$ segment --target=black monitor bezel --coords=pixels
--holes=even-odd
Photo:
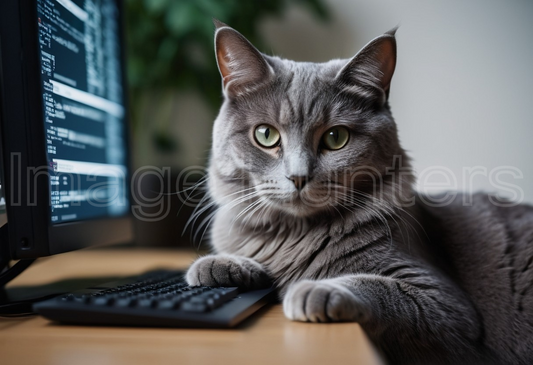
[[[18,13],[16,17],[7,19],[12,25],[13,33],[20,29],[20,53],[20,70],[4,70],[3,85],[16,85],[15,93],[22,96],[23,100],[14,107],[5,108],[2,128],[5,186],[8,220],[8,227],[11,258],[16,259],[40,257],[93,246],[130,241],[133,239],[132,228],[132,218],[129,212],[125,216],[52,224],[50,217],[50,191],[49,178],[28,179],[27,172],[32,168],[41,168],[48,165],[46,149],[45,128],[43,120],[43,105],[40,69],[36,2],[32,0],[2,0],[8,3],[18,3]],[[122,66],[122,75],[125,109],[125,135],[128,166],[127,185],[131,180],[130,145],[129,141],[127,93],[125,67]],[[121,47],[121,63],[125,66],[124,16],[122,0],[118,0]],[[20,164],[13,160],[15,152],[20,152]],[[24,123],[17,123],[17,115],[24,115]],[[13,53],[18,43],[9,41]],[[15,5],[11,4],[10,11],[15,11]],[[30,204],[31,200],[37,204]]]

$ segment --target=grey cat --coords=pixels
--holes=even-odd
[[[214,254],[200,258],[188,269],[187,278],[190,285],[222,285],[253,289],[275,285],[283,302],[284,313],[291,320],[313,322],[354,321],[359,323],[381,351],[395,364],[477,363],[532,364],[533,358],[533,207],[524,205],[507,206],[484,194],[458,195],[442,204],[446,196],[429,197],[415,194],[407,156],[400,144],[387,99],[396,62],[395,30],[373,40],[350,60],[334,60],[321,64],[295,62],[261,54],[239,32],[216,21],[215,48],[225,99],[214,125],[208,184],[209,196],[217,207],[210,232]]]

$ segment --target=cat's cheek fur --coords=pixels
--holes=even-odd
[[[186,279],[188,284],[194,286],[215,286],[238,287],[242,289],[247,290],[267,288],[271,286],[271,282],[266,272],[260,264],[249,258],[234,255],[224,254],[219,255],[209,255],[200,258],[193,263],[187,272]]]
[[[304,280],[291,285],[285,295],[283,302],[283,309],[287,318],[297,321],[310,322],[329,322],[352,321],[360,322],[366,320],[368,316],[367,309],[360,299],[334,279],[313,281],[309,280]]]

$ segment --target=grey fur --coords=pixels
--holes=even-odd
[[[523,205],[506,208],[493,205],[486,194],[474,194],[472,206],[464,206],[461,195],[445,206],[434,207],[413,193],[411,175],[398,173],[410,164],[399,142],[387,99],[396,53],[394,32],[387,33],[373,41],[351,60],[334,60],[324,64],[299,63],[265,55],[261,56],[267,65],[247,64],[246,59],[255,59],[257,50],[235,31],[223,24],[217,24],[216,44],[218,57],[226,57],[229,66],[221,74],[229,72],[235,88],[225,83],[225,99],[214,125],[208,184],[210,197],[217,206],[210,233],[215,254],[200,259],[191,266],[187,275],[189,283],[197,285],[236,285],[249,289],[264,287],[273,282],[279,290],[286,316],[293,320],[314,322],[357,321],[381,350],[395,363],[466,363],[531,364],[533,357],[533,207]],[[336,151],[323,150],[319,138],[329,126],[344,125],[350,129],[350,140],[344,148]],[[253,137],[254,127],[264,123],[273,125],[281,132],[282,145],[271,150],[258,146]],[[309,182],[299,193],[288,176],[305,176]],[[408,204],[410,197],[415,197],[416,204]],[[240,60],[230,59],[239,54]]]

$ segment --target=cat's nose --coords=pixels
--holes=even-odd
[[[300,176],[293,175],[288,177],[288,179],[292,181],[297,189],[297,190],[301,191],[309,180],[309,177],[307,176]]]

